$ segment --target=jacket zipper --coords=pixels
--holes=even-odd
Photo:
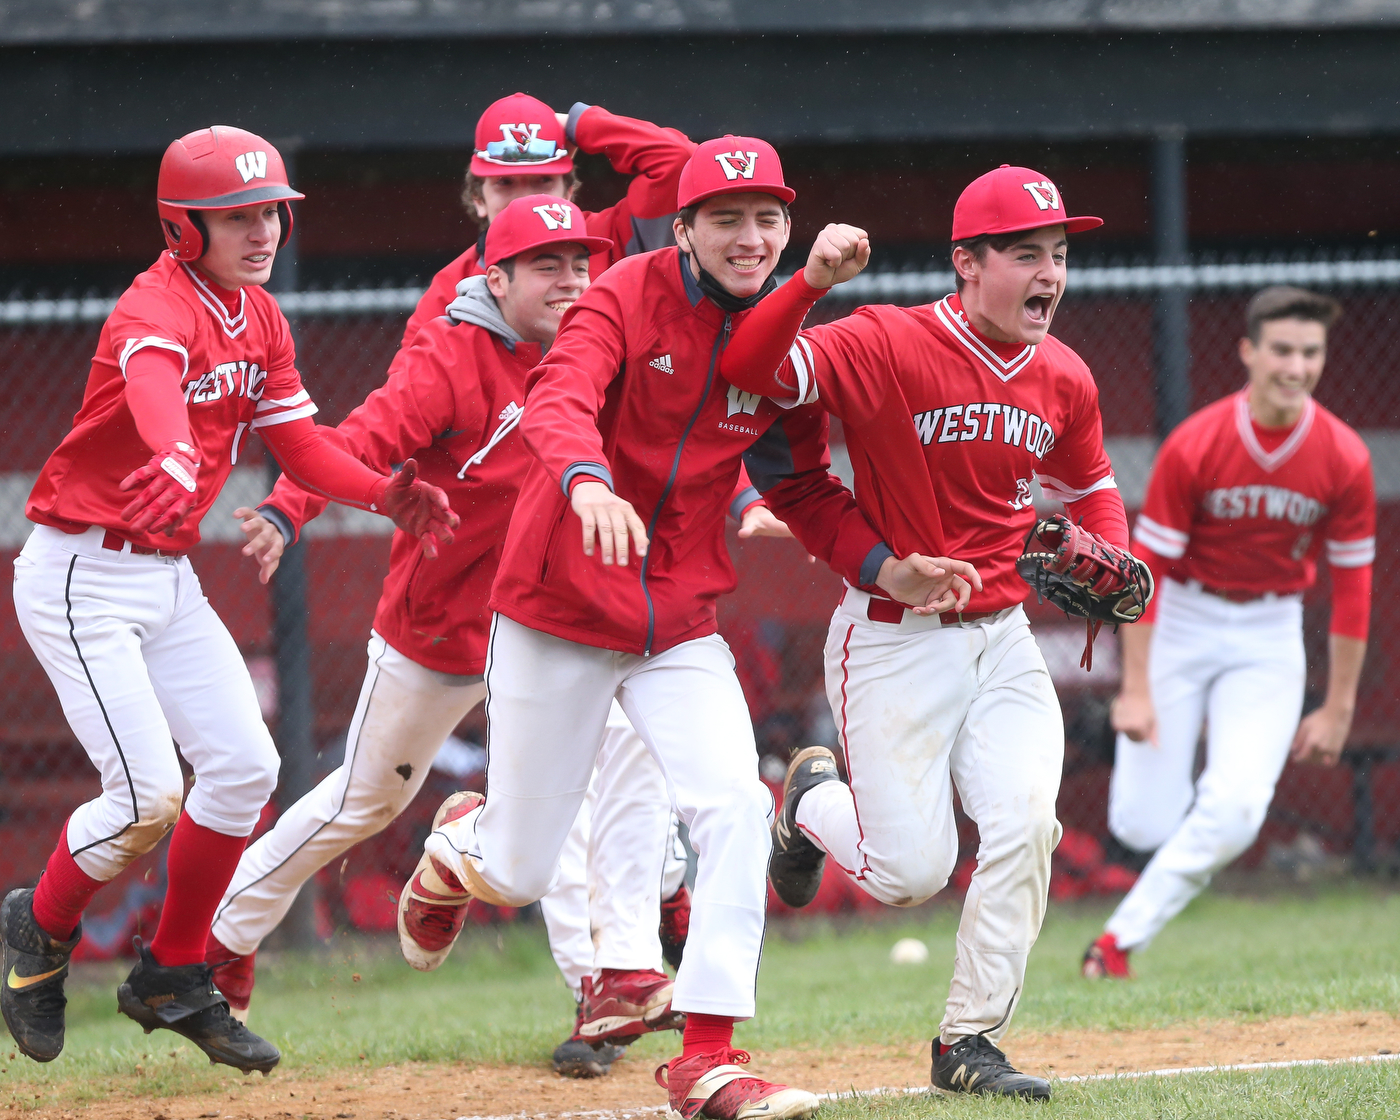
[[[679,441],[669,477],[651,517],[647,530],[648,542],[652,539],[665,503],[674,486],[686,440],[698,419],[707,401],[713,382],[719,356],[727,344],[731,328],[731,315],[726,313],[720,333],[716,337],[703,390],[695,411],[686,426]],[[654,642],[655,624],[655,609],[647,582],[647,571],[651,550],[641,561],[640,582],[647,605],[648,619],[646,639],[643,656],[649,656]]]

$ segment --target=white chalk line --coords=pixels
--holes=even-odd
[[[1400,1060],[1400,1054],[1376,1054],[1333,1059],[1302,1059],[1236,1064],[1165,1068],[1145,1071],[1130,1071],[1064,1076],[1052,1075],[1050,1080],[1055,1083],[1070,1084],[1117,1080],[1134,1080],[1156,1077],[1262,1071],[1310,1067],[1389,1062]],[[649,1116],[665,1112],[668,1106],[658,1105],[622,1109],[532,1113],[526,1112],[489,1116],[459,1116],[455,1120],[531,1120],[548,1117],[564,1120],[627,1120],[632,1117]],[[928,1085],[906,1087],[888,1086],[871,1089],[818,1094],[819,1099],[831,1101],[890,1095],[895,1096],[927,1094],[933,1091]]]

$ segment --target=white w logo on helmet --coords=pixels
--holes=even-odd
[[[549,231],[554,231],[560,229],[568,230],[572,228],[572,210],[568,205],[561,203],[555,204],[544,204],[534,207],[532,211],[540,216]]]
[[[1023,188],[1031,195],[1040,210],[1060,210],[1060,199],[1055,185],[1048,180],[1023,184]]]
[[[751,152],[736,151],[732,152],[718,152],[714,157],[724,173],[727,181],[734,181],[739,178],[752,179],[756,166],[757,152]]]
[[[267,156],[266,151],[255,151],[242,154],[235,158],[235,165],[245,183],[249,182],[253,178],[266,178]]]

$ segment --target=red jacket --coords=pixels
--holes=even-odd
[[[585,154],[606,154],[615,172],[634,176],[624,200],[602,211],[585,214],[587,235],[610,238],[614,244],[612,251],[595,255],[590,262],[590,275],[596,280],[608,267],[627,256],[673,244],[672,220],[676,210],[679,174],[697,145],[679,131],[613,114],[600,107],[576,104],[571,111],[568,135]],[[401,347],[410,345],[420,326],[443,313],[443,308],[455,297],[457,284],[466,277],[483,273],[479,260],[485,233],[480,240],[436,274],[406,325]]]
[[[737,583],[722,531],[725,510],[744,458],[758,490],[779,498],[783,515],[807,549],[828,562],[855,585],[868,585],[888,551],[838,481],[830,475],[825,411],[808,406],[785,410],[764,397],[739,392],[717,377],[718,358],[730,330],[747,312],[730,317],[702,296],[677,248],[630,257],[608,270],[565,315],[558,337],[532,377],[521,432],[539,459],[521,487],[490,606],[524,625],[583,644],[638,654],[653,653],[716,631],[715,601]],[[569,506],[568,486],[580,474],[604,479],[634,506],[648,528],[651,549],[643,562],[617,568],[583,555],[579,522]]]
[[[511,347],[498,335],[472,323],[456,323],[441,315],[427,323],[411,347],[400,350],[390,368],[386,384],[377,389],[331,434],[353,455],[385,472],[409,457],[417,458],[422,479],[444,489],[462,522],[451,545],[440,545],[436,561],[424,558],[419,540],[400,531],[394,532],[389,570],[372,625],[393,648],[429,669],[472,676],[483,672],[490,617],[485,607],[520,482],[534,460],[514,429],[525,397],[526,374],[540,358],[540,345],[518,341]],[[297,488],[283,475],[264,504],[285,515],[295,531],[324,510],[326,502]]]

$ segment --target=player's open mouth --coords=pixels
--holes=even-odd
[[[271,259],[271,255],[266,253],[248,255],[244,259],[252,264],[261,265]]]
[[[727,263],[738,272],[750,272],[756,270],[762,263],[764,258],[760,256],[754,257],[731,257],[727,258]]]
[[[1039,323],[1047,322],[1052,304],[1052,296],[1048,295],[1031,296],[1025,302],[1025,306],[1028,317],[1034,322]]]
[[[546,306],[551,310],[562,314],[572,306],[575,301],[571,300],[565,300],[547,301]]]

